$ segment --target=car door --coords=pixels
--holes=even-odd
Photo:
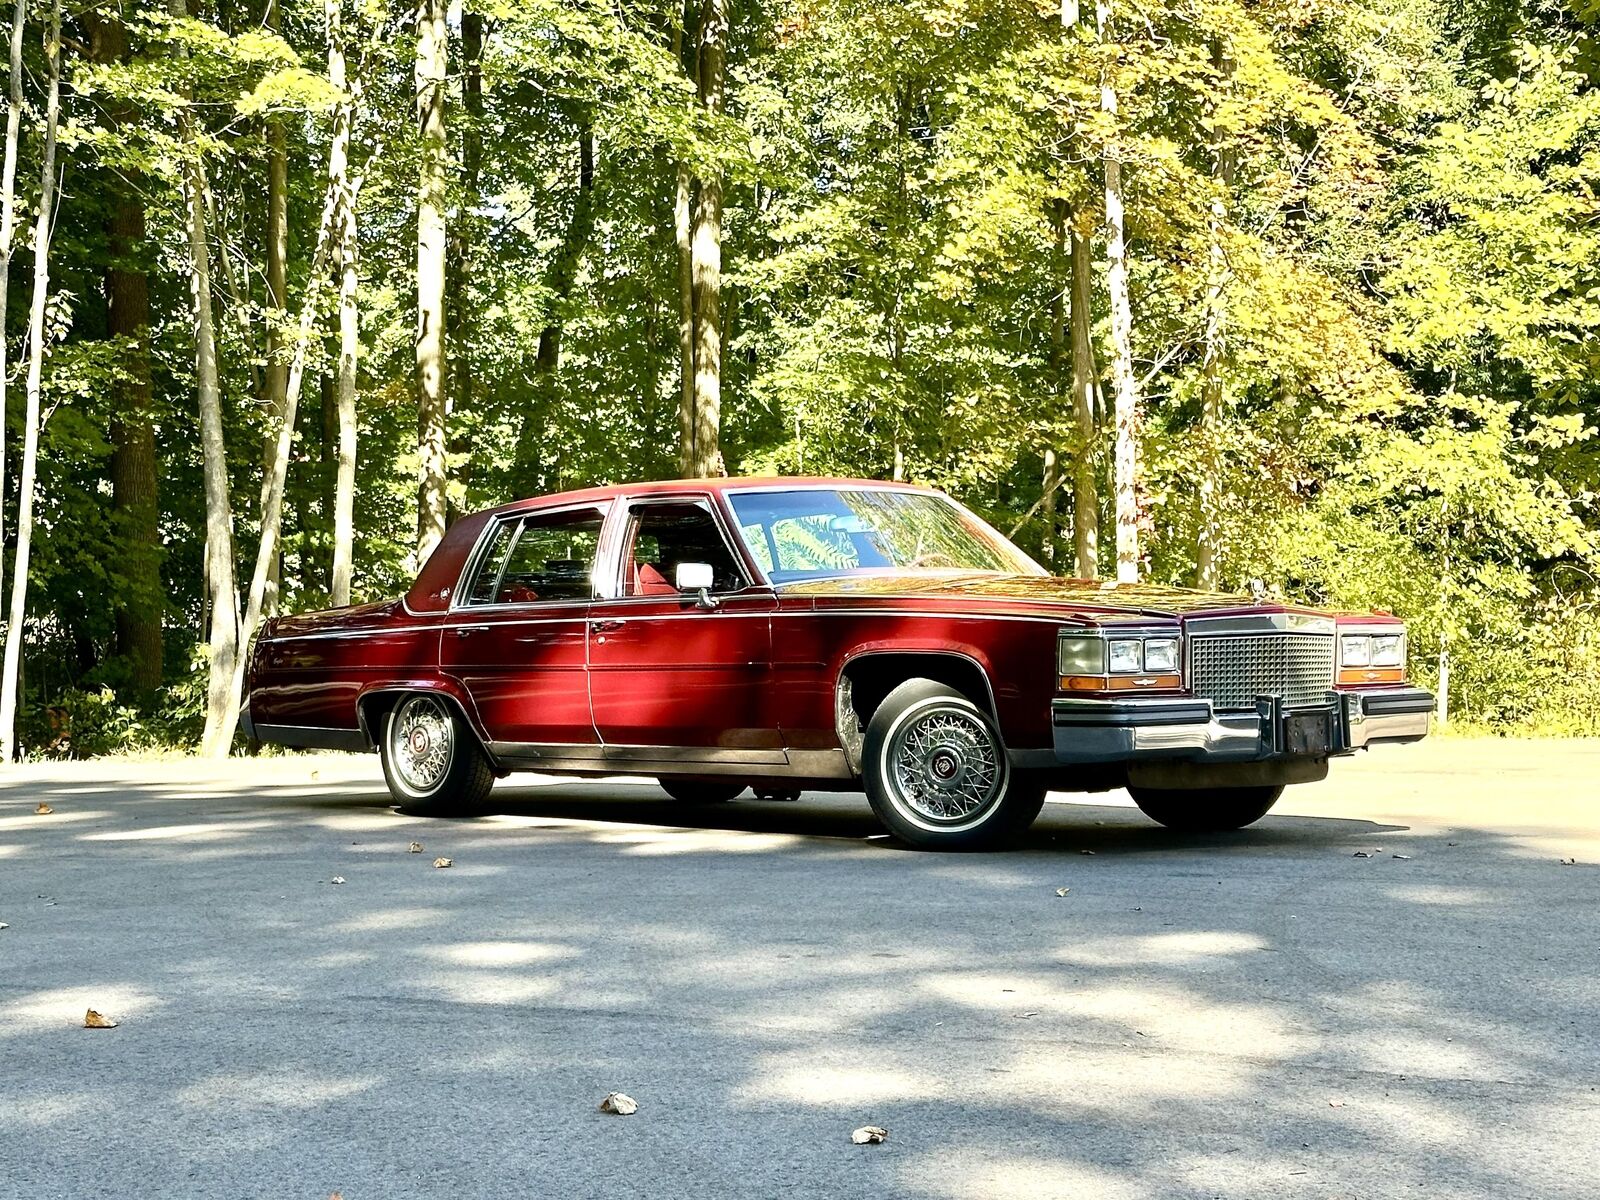
[[[590,619],[590,691],[594,720],[609,761],[645,766],[659,761],[757,765],[786,763],[770,688],[771,618],[777,602],[770,588],[756,585],[732,546],[708,497],[681,496],[634,501],[618,516],[617,573],[602,586],[609,594],[593,603]],[[674,584],[677,565],[688,561],[711,565],[714,585],[708,590],[709,608],[698,593],[681,593]]]
[[[542,757],[572,747],[579,756],[598,757],[598,738],[591,715],[587,678],[587,620],[594,593],[594,570],[606,506],[590,506],[506,516],[487,529],[457,600],[444,621],[440,653],[442,670],[461,679],[498,754],[505,758]]]

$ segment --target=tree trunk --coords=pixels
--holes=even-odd
[[[1208,213],[1209,254],[1202,369],[1200,446],[1202,459],[1198,491],[1199,525],[1196,547],[1196,587],[1214,592],[1220,586],[1219,569],[1220,537],[1219,492],[1221,424],[1226,403],[1223,369],[1226,352],[1226,292],[1229,266],[1222,241],[1233,174],[1233,154],[1218,130],[1213,148],[1216,189]],[[1225,88],[1232,74],[1232,60],[1220,39],[1214,48],[1213,60]]]
[[[195,311],[195,350],[207,523],[206,573],[210,615],[207,712],[200,752],[207,757],[226,757],[230,750],[237,703],[231,693],[240,655],[231,502],[214,329],[208,222],[206,217],[204,167],[191,115],[185,107],[180,114],[180,137],[185,151],[184,186]],[[172,0],[173,16],[186,16],[186,0]]]
[[[108,337],[124,341],[119,357],[125,377],[112,384],[116,397],[109,429],[113,448],[110,467],[114,526],[123,551],[120,570],[125,586],[113,597],[116,653],[128,662],[132,692],[143,698],[160,689],[163,670],[163,591],[160,578],[159,519],[156,448],[151,414],[152,390],[148,342],[150,321],[148,277],[137,257],[145,237],[145,213],[141,195],[143,180],[108,172],[107,246],[110,260],[105,273]],[[114,10],[84,14],[90,37],[90,57],[98,64],[116,64],[128,60],[127,29]],[[101,104],[103,126],[113,133],[138,121],[138,112],[129,104],[114,102]]]
[[[695,473],[695,321],[693,279],[692,216],[694,181],[687,167],[680,163],[677,168],[674,210],[680,321],[679,327],[680,392],[679,415],[679,474],[691,478]],[[674,33],[674,51],[681,59],[683,35],[681,25]],[[698,87],[698,61],[691,65],[690,75]]]
[[[359,331],[356,199],[349,174],[349,154],[355,116],[355,102],[353,94],[336,108],[328,180],[335,197],[340,279],[339,295],[338,420],[338,453],[333,509],[333,549],[330,591],[331,602],[336,608],[350,604],[353,566],[353,511],[357,442],[356,392]],[[326,0],[329,78],[335,87],[348,91],[341,13],[342,0]]]
[[[1050,330],[1049,363],[1051,384],[1044,401],[1048,406],[1043,443],[1040,511],[1043,530],[1040,545],[1040,560],[1055,573],[1059,546],[1058,491],[1061,483],[1059,458],[1056,447],[1060,384],[1065,366],[1067,299],[1064,288],[1054,289],[1050,302]],[[1069,216],[1065,202],[1058,199],[1051,204],[1051,217],[1055,235],[1055,249],[1052,274],[1064,257]]]
[[[1137,493],[1139,412],[1131,343],[1131,312],[1129,299],[1120,154],[1115,128],[1118,108],[1112,67],[1107,69],[1101,81],[1101,108],[1111,119],[1113,133],[1103,155],[1107,236],[1107,288],[1110,307],[1113,351],[1112,373],[1115,401],[1116,447],[1115,452],[1117,581],[1136,582],[1140,574],[1139,509]],[[1112,44],[1112,0],[1097,0],[1097,28],[1102,44]]]
[[[0,679],[0,764],[12,761],[15,749],[15,720],[18,707],[23,629],[26,614],[40,418],[46,311],[49,281],[49,255],[54,207],[56,142],[60,108],[60,0],[53,0],[45,41],[48,76],[45,137],[40,170],[39,215],[35,223],[33,288],[28,329],[28,356],[23,458],[19,483],[19,511],[8,623],[6,628],[3,675]]]
[[[265,421],[262,449],[263,469],[269,469],[277,440],[277,427],[284,417],[288,367],[284,359],[283,328],[287,320],[288,200],[286,129],[282,117],[267,117],[268,164],[267,223],[265,234],[267,304],[271,311],[268,322],[266,360],[262,397]],[[276,611],[282,561],[273,559],[264,609],[269,616]],[[266,0],[266,24],[274,33],[281,30],[281,15],[278,0]]]
[[[720,449],[721,369],[721,317],[722,177],[715,170],[701,180],[694,212],[692,239],[692,284],[695,321],[693,414],[690,457],[685,474],[691,477],[710,477],[726,474]],[[699,50],[699,92],[702,106],[713,115],[724,112],[726,51],[729,31],[727,0],[705,0],[702,5]]]
[[[1100,506],[1096,467],[1097,438],[1095,392],[1097,371],[1091,337],[1092,310],[1092,268],[1090,240],[1073,221],[1070,231],[1070,260],[1072,381],[1071,385],[1074,426],[1074,454],[1073,515],[1075,575],[1091,580],[1098,577]]]
[[[7,357],[8,342],[5,336],[9,273],[12,258],[16,195],[15,179],[20,133],[22,92],[23,43],[27,13],[26,0],[15,0],[9,47],[9,97],[3,166],[0,170],[0,499],[4,494],[5,451],[4,444],[8,417],[7,388],[9,376]],[[0,547],[3,547],[3,527],[4,505],[0,502]]]
[[[418,123],[421,133],[417,228],[417,288],[416,377],[418,412],[419,487],[417,564],[425,563],[444,534],[446,523],[446,401],[444,381],[444,353],[447,173],[448,161],[444,114],[447,71],[446,5],[443,0],[418,0],[415,77]]]
[[[546,288],[553,298],[553,307],[541,331],[535,359],[535,373],[541,379],[547,379],[559,366],[561,337],[564,329],[564,307],[575,287],[578,265],[591,237],[594,221],[593,198],[594,191],[595,147],[593,131],[585,117],[579,128],[577,190],[568,226],[551,262],[546,278]]]
[[[482,127],[483,113],[482,67],[485,20],[480,12],[464,11],[460,13],[461,45],[461,85],[464,120],[460,123],[462,196],[450,234],[448,303],[451,382],[447,399],[447,414],[472,413],[475,400],[475,348],[472,340],[476,317],[471,291],[472,259],[479,230],[475,212],[479,199],[482,162]],[[470,491],[474,470],[472,431],[462,429],[459,421],[447,442],[449,461],[454,463],[455,479],[463,492]],[[453,522],[457,511],[447,498],[447,519]]]

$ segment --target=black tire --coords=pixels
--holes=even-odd
[[[955,689],[928,679],[913,679],[896,687],[880,704],[867,725],[863,741],[863,773],[867,796],[877,817],[892,834],[914,847],[935,850],[976,850],[1002,845],[1024,832],[1040,812],[1047,788],[1036,777],[1012,770],[999,729],[985,710]]]
[[[714,777],[660,777],[657,782],[675,800],[681,803],[698,805],[705,804],[725,803],[736,798],[746,790],[746,784],[736,780],[726,780]]]
[[[1241,829],[1262,819],[1282,795],[1283,785],[1252,787],[1183,789],[1157,789],[1130,787],[1129,791],[1136,804],[1149,817],[1168,828],[1185,832],[1223,832]]]
[[[452,702],[443,697],[420,691],[402,696],[384,719],[380,750],[385,782],[401,811],[420,816],[470,816],[482,811],[494,781],[494,774],[473,731],[466,724]]]

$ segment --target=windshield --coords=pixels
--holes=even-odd
[[[773,583],[862,571],[973,571],[1012,574],[1044,574],[1040,567],[991,528],[941,494],[884,489],[808,488],[785,491],[728,492],[744,541]]]

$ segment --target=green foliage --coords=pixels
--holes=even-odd
[[[793,0],[734,6],[726,116],[697,107],[682,8],[653,0],[492,0],[465,8],[484,20],[483,57],[473,70],[451,25],[450,506],[459,513],[535,492],[676,472],[679,302],[674,207],[678,168],[725,176],[723,452],[733,471],[899,475],[948,487],[1033,550],[1066,538],[1041,520],[1042,453],[1074,454],[1063,321],[1068,227],[1089,238],[1097,258],[1092,333],[1101,378],[1110,341],[1099,286],[1105,149],[1125,162],[1137,367],[1141,382],[1145,571],[1163,583],[1194,579],[1200,477],[1216,469],[1224,586],[1260,579],[1284,597],[1332,606],[1392,608],[1412,621],[1414,666],[1427,680],[1447,646],[1456,714],[1482,726],[1594,733],[1600,718],[1600,449],[1600,102],[1591,11],[1418,0],[1166,0],[1116,11],[1110,44],[1045,0]],[[31,601],[26,743],[36,752],[77,753],[193,738],[200,719],[203,514],[179,118],[188,117],[208,180],[216,315],[240,571],[251,561],[266,420],[260,400],[269,329],[290,325],[265,294],[267,156],[275,128],[288,148],[289,308],[305,293],[322,197],[332,105],[322,4],[291,0],[276,32],[226,6],[175,20],[163,4],[126,5],[127,59],[70,54]],[[358,599],[395,594],[415,573],[415,40],[408,7],[364,0],[346,9],[359,193],[361,342],[355,564]],[[314,336],[287,489],[281,605],[295,611],[325,604],[331,585],[335,367],[329,319]],[[138,377],[139,350],[148,356],[160,504],[161,597],[139,594],[126,520],[111,496],[120,396]],[[38,39],[30,39],[18,239],[5,337],[21,348],[36,178]],[[133,602],[162,609],[168,684],[158,702],[132,695],[115,620]],[[109,268],[144,271],[152,316],[146,340],[108,337]],[[1223,418],[1202,426],[1207,305],[1221,295]],[[145,232],[115,259],[108,224],[118,197],[140,198]],[[1102,472],[1111,457],[1105,422],[1085,452]],[[580,181],[579,141],[595,144],[594,178]],[[70,19],[68,46],[92,47],[94,30]],[[1119,117],[1101,111],[1101,82],[1116,86]],[[19,412],[12,406],[5,452],[16,455]]]

